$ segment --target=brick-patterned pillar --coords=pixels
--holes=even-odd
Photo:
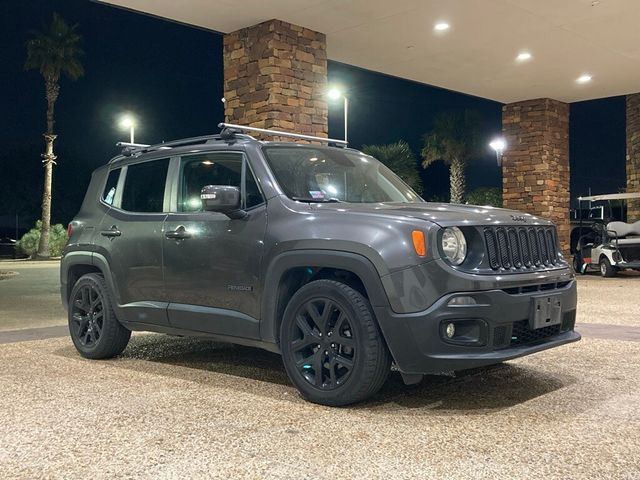
[[[544,98],[513,103],[505,105],[502,112],[503,132],[507,145],[503,160],[503,196],[505,208],[516,209],[550,219],[556,223],[562,250],[567,254],[569,250],[570,229],[569,156],[569,105],[552,99]]]
[[[640,192],[640,93],[626,96],[626,176],[627,192]],[[636,221],[640,219],[640,199],[636,200],[628,200],[627,209],[627,221]]]
[[[262,128],[273,128],[324,137],[328,135],[328,112],[326,99],[327,75],[326,36],[322,33],[274,19],[227,34],[224,38],[224,79],[225,117],[227,122]]]

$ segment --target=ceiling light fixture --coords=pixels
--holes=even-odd
[[[532,58],[532,54],[529,52],[523,51],[518,54],[516,58],[517,61],[522,62],[530,60]]]
[[[448,23],[444,22],[439,22],[435,24],[434,29],[434,30],[439,31],[445,31],[449,29],[450,27],[450,25]]]
[[[592,80],[592,76],[589,74],[584,74],[582,75],[576,79],[576,82],[580,84],[584,84],[589,82]]]

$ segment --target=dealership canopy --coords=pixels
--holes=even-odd
[[[352,0],[213,0],[101,0],[107,3],[188,24],[226,33],[275,18],[312,29],[326,34],[329,59],[404,78],[508,103],[521,100],[546,97],[569,102],[637,92],[640,82],[640,44],[638,37],[640,10],[638,0],[484,0],[480,1],[446,0]]]

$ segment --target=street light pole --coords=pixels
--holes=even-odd
[[[502,138],[496,138],[489,143],[489,145],[495,152],[498,166],[502,165],[503,154],[506,147],[506,141]]]
[[[343,96],[344,104],[344,140],[347,141],[348,139],[348,98],[345,96]]]
[[[133,122],[130,126],[130,143],[135,143],[134,140],[134,126]]]
[[[328,97],[333,100],[336,100],[342,98],[343,102],[344,114],[344,140],[347,141],[348,139],[348,104],[349,104],[347,96],[342,93],[340,89],[336,88],[331,88],[327,93]]]

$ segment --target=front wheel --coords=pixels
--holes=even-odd
[[[280,344],[285,368],[290,379],[306,399],[312,402],[332,406],[342,406],[360,401],[376,393],[385,382],[390,370],[391,358],[368,301],[363,295],[347,285],[331,280],[318,280],[309,283],[296,292],[287,306],[281,327]]]
[[[608,259],[608,258],[603,256],[600,261],[600,272],[602,277],[610,278],[611,277],[615,277],[617,273],[617,270],[613,267]]]
[[[110,358],[119,354],[126,348],[131,335],[131,331],[122,326],[117,319],[113,310],[111,296],[105,281],[101,274],[91,273],[82,276],[74,285],[70,297],[68,317],[70,336],[78,352],[84,357],[94,359]]]

